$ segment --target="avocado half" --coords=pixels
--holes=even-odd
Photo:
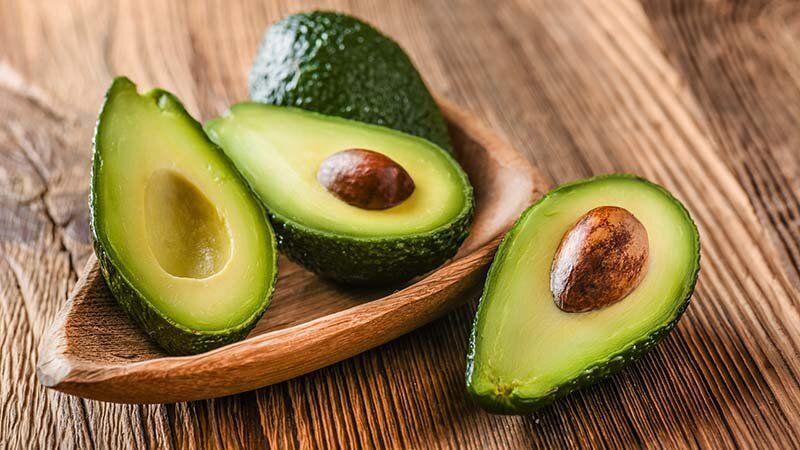
[[[102,272],[113,295],[124,310],[166,351],[173,354],[199,353],[244,338],[265,311],[273,291],[277,272],[276,241],[264,210],[222,151],[208,140],[201,127],[171,93],[158,89],[139,96],[134,83],[122,76],[114,80],[106,95],[95,133],[90,200],[91,220],[95,249]]]
[[[408,56],[398,44],[369,25],[349,15],[328,11],[315,11],[290,15],[271,26],[265,34],[252,67],[249,78],[250,98],[254,101],[277,105],[298,107],[321,113],[388,127],[424,138],[449,151],[451,146],[448,130],[439,108]]]
[[[390,129],[291,108],[254,103],[242,103],[234,106],[221,117],[208,122],[205,127],[209,137],[223,149],[249,183],[269,212],[278,236],[279,248],[293,260],[324,277],[352,285],[386,285],[404,281],[433,269],[454,255],[467,235],[473,212],[473,191],[466,175],[452,156],[428,141]],[[353,148],[376,151],[392,159],[406,170],[416,185],[413,195],[398,205],[384,210],[366,210],[348,204],[328,192],[317,179],[317,171],[325,159],[334,153]]]
[[[651,348],[673,328],[688,305],[699,271],[700,248],[697,228],[684,206],[662,187],[631,175],[607,175],[570,183],[553,190],[525,211],[503,240],[489,272],[472,331],[468,356],[466,378],[468,392],[485,409],[496,413],[515,414],[531,412],[573,391],[602,379],[635,360]],[[635,216],[649,232],[649,268],[638,286],[619,302],[598,310],[578,313],[563,312],[554,302],[550,289],[550,271],[552,262],[562,237],[579,218],[589,211],[600,206],[615,206],[624,208]]]

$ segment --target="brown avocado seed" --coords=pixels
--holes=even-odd
[[[591,210],[582,216],[564,235],[554,257],[551,269],[550,286],[555,304],[565,312],[585,312],[599,309],[620,301],[633,291],[643,279],[646,269],[649,252],[648,236],[645,227],[627,209],[611,206],[603,206]]]
[[[415,185],[412,179],[405,169],[396,162],[385,155],[374,151],[363,149],[348,149],[333,154],[326,158],[321,165],[317,173],[317,180],[331,193],[343,201],[353,206],[369,210],[380,210],[390,208],[399,204],[408,198],[414,191]]]

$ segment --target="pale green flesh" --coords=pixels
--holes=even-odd
[[[149,303],[170,320],[192,330],[212,332],[225,330],[245,322],[259,312],[275,270],[273,266],[273,250],[263,211],[246,186],[218,149],[214,149],[195,125],[163,97],[160,109],[157,94],[138,95],[132,85],[113,94],[105,108],[97,144],[100,161],[95,170],[96,219],[103,246],[124,276]]]
[[[505,254],[499,256],[492,268],[492,276],[486,288],[476,331],[474,367],[470,382],[478,394],[503,394],[529,398],[541,397],[580,375],[584,370],[618,352],[671,320],[687,295],[686,286],[691,284],[697,251],[694,228],[683,210],[672,198],[651,184],[631,178],[601,178],[551,195],[534,207],[515,228],[516,233],[505,245]],[[555,307],[549,287],[549,276],[553,257],[563,235],[578,218],[591,209],[604,205],[624,207],[640,220],[648,232],[650,253],[648,271],[641,283],[630,295],[618,303],[596,311],[584,313],[566,313]]]
[[[268,208],[279,215],[312,228],[358,237],[383,237],[407,235],[432,230],[448,223],[461,212],[466,201],[463,183],[454,161],[443,151],[427,141],[390,130],[287,108],[251,103],[243,103],[234,106],[225,116],[208,122],[205,127],[210,137],[222,147]],[[414,193],[401,204],[387,210],[366,210],[352,206],[333,196],[316,179],[317,171],[324,159],[334,153],[351,148],[362,148],[383,153],[401,165],[410,175],[416,186]]]

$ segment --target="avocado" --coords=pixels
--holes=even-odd
[[[451,155],[428,141],[390,129],[293,108],[254,103],[239,103],[221,117],[207,122],[205,128],[210,138],[225,151],[267,208],[278,236],[279,247],[291,259],[324,277],[348,284],[370,286],[395,284],[432,270],[453,255],[467,235],[473,212],[473,191],[466,175]],[[400,167],[412,179],[410,186]]]
[[[517,414],[531,412],[573,391],[602,379],[635,360],[651,348],[673,328],[688,305],[699,271],[700,248],[697,228],[684,206],[662,187],[632,175],[608,175],[574,182],[555,189],[525,211],[503,240],[491,266],[477,312],[469,346],[466,377],[467,391],[483,408],[496,413]]]
[[[265,211],[222,151],[208,140],[201,127],[172,94],[156,88],[140,96],[134,83],[123,77],[115,79],[107,92],[95,132],[90,195],[91,225],[96,253],[107,284],[119,304],[163,349],[172,354],[190,354],[202,352],[244,338],[266,309],[272,293],[277,273],[277,245]]]
[[[298,107],[321,113],[388,127],[424,138],[449,151],[451,144],[446,125],[436,103],[407,55],[399,45],[369,25],[353,17],[336,12],[317,11],[290,15],[271,26],[265,34],[249,76],[250,97],[254,101],[277,105]]]

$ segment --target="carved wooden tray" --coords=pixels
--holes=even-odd
[[[457,158],[469,175],[476,194],[476,214],[470,235],[454,259],[412,284],[391,290],[375,290],[344,288],[322,280],[281,257],[279,277],[272,303],[264,316],[245,340],[199,355],[179,357],[166,356],[118,307],[108,291],[94,256],[41,344],[37,372],[41,383],[48,387],[83,397],[126,403],[163,403],[224,396],[287,380],[350,357],[391,340],[428,322],[463,302],[478,288],[501,238],[523,210],[547,190],[548,185],[537,171],[525,158],[473,117],[446,101],[439,101],[450,128]]]

